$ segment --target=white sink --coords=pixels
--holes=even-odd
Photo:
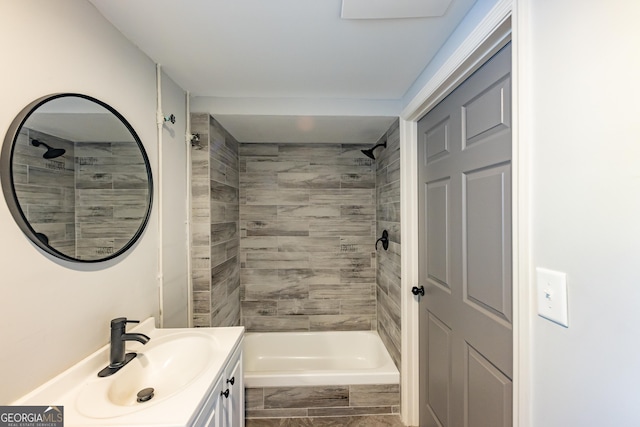
[[[126,342],[126,352],[135,352],[138,356],[110,377],[98,377],[97,373],[108,364],[109,352],[108,345],[22,398],[11,404],[15,405],[51,405],[64,406],[65,426],[129,426],[134,425],[189,426],[201,410],[205,400],[235,348],[242,342],[243,327],[217,328],[199,328],[157,329],[154,325],[154,319],[150,318],[129,331],[147,334],[152,339],[145,345],[135,342]],[[137,393],[146,388],[154,388],[153,396],[149,401],[138,402]]]
[[[141,347],[134,359],[112,376],[103,378],[96,377],[79,391],[76,402],[78,411],[87,417],[98,418],[110,418],[144,409],[176,394],[193,382],[198,376],[207,371],[209,365],[216,363],[216,354],[223,352],[216,337],[196,332],[177,332],[153,339],[146,345]],[[144,402],[138,402],[137,393],[146,388],[154,388],[153,398]]]

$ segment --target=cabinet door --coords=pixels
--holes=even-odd
[[[229,397],[225,402],[228,406],[226,412],[228,416],[228,427],[244,427],[244,390],[243,381],[242,358],[242,352],[238,352],[238,357],[232,360],[229,366],[227,377],[225,380],[225,384],[230,390]]]
[[[220,377],[216,382],[208,399],[204,407],[192,425],[194,427],[217,427],[221,426],[220,418],[221,416],[221,409],[220,411],[221,401],[220,394],[223,388],[223,381]]]

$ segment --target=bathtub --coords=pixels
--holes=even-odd
[[[315,386],[389,384],[399,384],[399,372],[376,331],[323,331],[321,332],[286,332],[246,333],[244,338],[243,363],[245,386],[249,388]]]

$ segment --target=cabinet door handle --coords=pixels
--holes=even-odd
[[[230,397],[229,396],[229,389],[225,389],[227,390],[220,392],[222,393],[220,394],[226,398]]]
[[[227,379],[226,382],[227,383],[231,384],[233,386],[235,381],[235,377],[230,378],[232,379]]]

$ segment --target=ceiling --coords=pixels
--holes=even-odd
[[[361,105],[400,100],[472,6],[476,0],[163,0],[89,0],[114,26],[162,68],[169,77],[199,101],[198,106],[206,109],[241,142],[281,141],[352,142],[373,142],[387,130],[394,114],[372,115],[367,108],[347,114],[311,111],[264,112],[252,109],[252,100],[287,102],[291,105],[303,100],[310,106],[316,100],[324,105],[356,101]],[[244,102],[242,110],[231,113],[208,105],[221,105],[225,99]]]

